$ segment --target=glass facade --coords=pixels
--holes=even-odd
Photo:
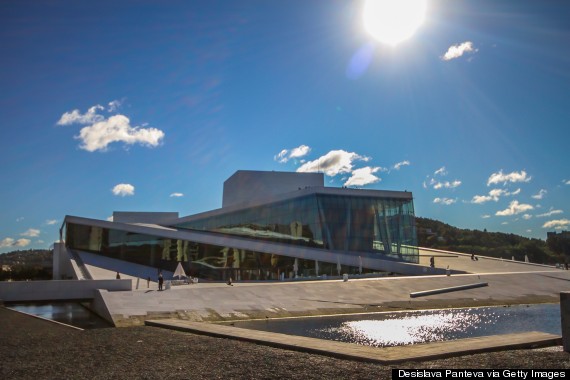
[[[313,194],[267,205],[259,206],[179,224],[178,228],[216,232],[276,242],[344,252],[367,252],[407,262],[418,263],[418,254],[414,212],[412,199],[370,197],[320,194]]]
[[[376,258],[418,263],[419,259],[417,244],[413,202],[411,198],[397,198],[313,193],[286,200],[180,223],[174,227],[184,229],[236,236],[296,246],[302,246],[351,255],[372,256]],[[229,278],[236,280],[272,280],[360,273],[365,274],[374,272],[365,268],[339,265],[333,257],[327,262],[321,262],[309,257],[299,258],[203,243],[161,237],[158,228],[156,236],[128,232],[117,229],[66,222],[66,244],[69,248],[91,252],[117,259],[173,272],[180,261],[188,275],[206,280],[223,281]]]
[[[258,252],[253,251],[165,238],[79,224],[66,223],[66,246],[70,248],[90,252],[125,261],[173,272],[180,261],[187,274],[204,280],[225,281],[229,278],[240,281],[269,280],[300,278],[309,278],[319,276],[336,276],[340,273],[359,274],[379,273],[381,272],[356,267],[327,263],[312,260]]]

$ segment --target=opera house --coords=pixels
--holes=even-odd
[[[239,170],[224,182],[222,208],[184,217],[175,212],[114,212],[112,221],[66,215],[60,234],[65,244],[64,250],[56,250],[56,255],[65,252],[76,259],[141,278],[156,277],[159,271],[170,277],[180,263],[187,274],[202,281],[261,281],[306,279],[347,274],[416,273],[419,260],[412,193],[408,192],[325,187],[323,173],[306,173],[251,171]],[[78,272],[66,269],[66,260],[54,258],[54,280]]]

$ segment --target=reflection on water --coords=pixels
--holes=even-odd
[[[78,303],[68,302],[58,302],[49,304],[37,303],[23,303],[7,305],[8,308],[52,320],[70,325],[84,329],[111,327],[107,322]]]
[[[540,331],[561,335],[559,304],[544,304],[525,306],[472,308],[389,313],[381,313],[362,315],[311,318],[244,322],[234,323],[239,327],[346,342],[379,347],[421,343],[529,331]]]
[[[364,320],[344,322],[340,327],[329,329],[328,333],[344,335],[348,340],[367,345],[380,346],[387,346],[445,340],[451,334],[466,331],[471,326],[477,326],[483,321],[479,315],[474,315],[467,312],[455,313],[447,313],[440,312],[433,314],[415,315],[386,320]]]

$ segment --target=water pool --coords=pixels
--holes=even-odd
[[[5,305],[9,308],[18,311],[63,323],[84,329],[110,327],[110,324],[80,304],[75,302],[56,302],[54,303],[20,303]]]
[[[540,304],[538,305],[524,305],[505,307],[486,307],[430,310],[403,312],[389,312],[369,314],[284,319],[260,321],[247,321],[235,322],[234,326],[245,328],[295,335],[381,347],[450,340],[491,335],[533,331],[561,334],[560,315],[560,304]]]

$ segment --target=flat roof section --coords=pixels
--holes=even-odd
[[[226,207],[240,203],[249,202],[262,198],[271,198],[277,195],[308,187],[324,187],[324,173],[298,173],[294,172],[262,171],[238,170],[223,183],[223,200],[222,207]]]
[[[113,222],[132,223],[164,224],[175,223],[179,216],[179,212],[131,212],[113,211]]]

